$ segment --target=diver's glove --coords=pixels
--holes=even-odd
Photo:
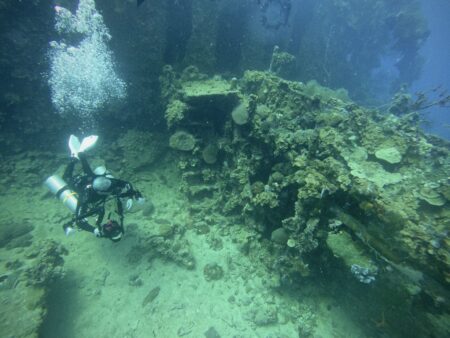
[[[136,198],[136,202],[138,206],[143,206],[146,200],[140,195],[141,196]],[[129,198],[126,203],[126,207],[127,211],[131,210],[133,206],[133,199],[131,198]]]
[[[129,198],[126,203],[126,209],[129,210],[132,208],[133,204],[133,200],[130,198]]]
[[[69,222],[63,225],[63,229],[67,237],[68,236],[69,236],[75,232],[75,229],[71,226],[72,224],[73,223]]]
[[[93,232],[95,236],[99,238],[103,236],[102,235],[101,231],[97,228],[95,228]]]

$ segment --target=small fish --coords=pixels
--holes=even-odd
[[[142,307],[144,307],[148,304],[152,302],[159,294],[160,290],[160,287],[156,287],[151,290],[150,291],[144,299],[142,303]]]

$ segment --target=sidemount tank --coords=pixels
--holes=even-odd
[[[54,195],[68,208],[74,213],[75,213],[78,201],[77,198],[77,194],[69,188],[66,182],[62,178],[57,175],[52,176],[48,177],[44,184],[48,189]]]

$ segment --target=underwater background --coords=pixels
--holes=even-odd
[[[0,0],[0,337],[316,337],[450,337],[450,128],[450,88],[449,1],[443,0],[113,0]],[[97,143],[85,154],[92,168],[105,166],[114,177],[131,182],[146,199],[125,212],[125,234],[118,244],[81,230],[67,237],[62,227],[73,215],[43,184],[50,175],[62,175],[70,160],[69,136],[99,135]]]

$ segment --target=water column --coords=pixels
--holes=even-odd
[[[56,18],[55,29],[61,37],[60,41],[50,41],[50,64],[49,83],[51,91],[51,101],[59,114],[73,114],[81,119],[80,129],[83,131],[87,128],[95,125],[95,115],[108,103],[125,98],[126,94],[126,83],[116,74],[112,51],[108,48],[107,43],[111,38],[108,28],[104,24],[102,15],[95,9],[95,0],[80,0],[75,14],[60,6],[55,6],[55,14]]]

